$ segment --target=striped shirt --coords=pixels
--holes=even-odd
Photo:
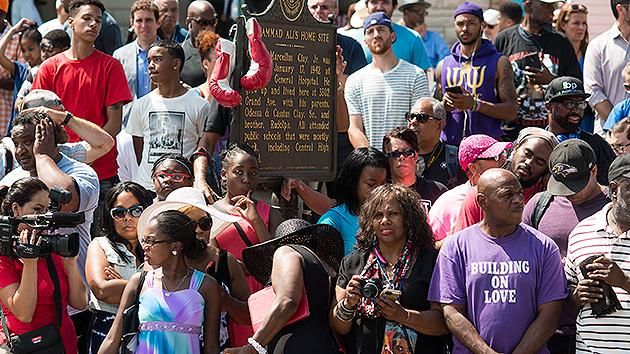
[[[348,109],[349,115],[361,115],[364,131],[370,145],[378,149],[382,148],[382,139],[389,131],[396,127],[406,127],[405,113],[410,111],[412,105],[420,98],[429,96],[428,84],[425,72],[421,69],[399,58],[399,63],[392,69],[384,73],[370,64],[357,71],[348,77],[345,88],[345,97]]]
[[[613,204],[609,203],[600,211],[579,223],[571,233],[569,237],[568,250],[564,265],[566,276],[569,286],[575,287],[583,277],[578,265],[589,256],[602,254],[616,262],[626,274],[630,273],[630,235],[626,232],[620,235],[615,235],[607,221],[607,214]],[[580,310],[577,321],[576,353],[609,353],[630,352],[630,294],[621,288],[613,287],[616,294],[623,308],[611,314],[595,318],[591,313],[591,305],[586,305]]]

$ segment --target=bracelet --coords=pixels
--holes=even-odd
[[[258,342],[252,337],[251,337],[246,341],[260,354],[267,354],[267,350]]]
[[[477,100],[474,96],[473,98],[473,106],[471,110],[471,111],[476,112],[477,110]]]
[[[357,309],[350,309],[345,306],[345,299],[342,300],[342,301],[338,303],[337,309],[335,315],[338,319],[344,322],[349,322],[355,317]]]
[[[476,98],[475,102],[476,102],[475,112],[479,112],[481,108],[482,104],[483,101],[481,100],[477,100]]]
[[[66,112],[66,116],[64,120],[61,124],[61,126],[66,126],[69,122],[74,116],[71,112]]]

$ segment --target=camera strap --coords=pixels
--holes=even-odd
[[[45,257],[47,265],[48,271],[54,286],[54,290],[53,295],[54,297],[57,326],[59,328],[61,328],[62,322],[62,312],[61,291],[59,279],[57,271],[56,271],[52,257],[52,254]]]

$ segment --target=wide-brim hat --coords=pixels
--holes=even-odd
[[[140,236],[144,235],[144,231],[149,221],[162,212],[169,210],[180,210],[185,207],[192,206],[196,207],[208,213],[213,218],[213,225],[227,222],[230,223],[239,221],[243,218],[239,216],[228,214],[219,210],[213,206],[207,205],[203,193],[198,189],[191,187],[183,187],[175,190],[168,195],[165,201],[157,202],[145,209],[138,220],[137,229],[137,234]]]
[[[365,0],[360,0],[355,3],[354,12],[350,19],[350,25],[354,28],[362,28],[365,18],[369,15],[366,2]]]
[[[332,226],[325,224],[317,224],[313,225],[301,219],[289,219],[280,224],[276,231],[276,238],[245,248],[242,253],[243,261],[250,274],[261,284],[267,284],[270,278],[273,264],[273,257],[275,252],[279,247],[287,245],[300,245],[306,247],[319,257],[319,259],[335,271],[338,271],[341,261],[344,256],[344,246],[342,238],[339,232]]]

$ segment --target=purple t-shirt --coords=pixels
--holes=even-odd
[[[530,324],[536,319],[539,305],[553,301],[565,299],[567,295],[566,281],[558,248],[551,239],[527,225],[521,224],[513,234],[503,238],[492,238],[481,231],[478,223],[447,238],[440,251],[431,282],[428,299],[434,302],[465,305],[467,309],[467,317],[487,344],[499,353],[510,353],[515,349]],[[468,349],[454,336],[454,344],[453,353],[469,353]],[[539,353],[550,353],[544,347]]]

